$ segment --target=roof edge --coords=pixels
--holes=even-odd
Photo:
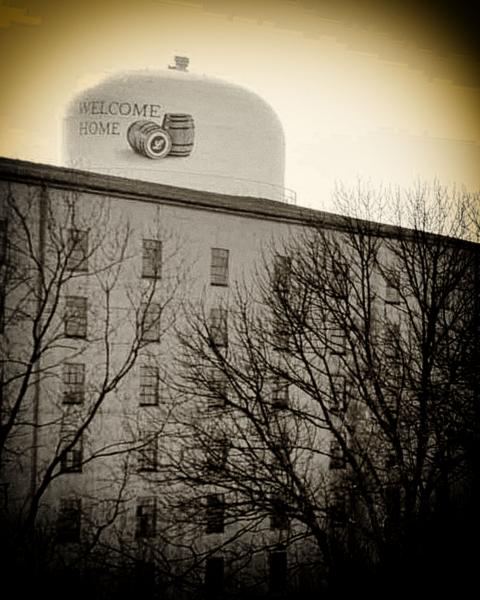
[[[300,225],[306,225],[346,231],[354,229],[365,232],[369,231],[377,236],[390,238],[414,236],[414,231],[403,227],[358,219],[351,217],[303,207],[263,198],[230,195],[179,187],[122,177],[79,170],[68,167],[38,163],[12,158],[0,157],[0,180],[46,185],[58,189],[73,190],[78,192],[108,194],[119,198],[181,206],[185,208],[229,213],[245,217],[265,219]],[[448,238],[434,234],[427,234],[432,240],[438,238],[449,239],[454,243],[480,248],[480,244],[456,238]]]

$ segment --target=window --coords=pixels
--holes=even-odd
[[[210,377],[210,394],[208,398],[208,408],[211,409],[224,408],[228,397],[228,392],[229,382],[226,374],[221,371],[216,370],[212,370]]]
[[[402,322],[404,318],[404,314],[401,308],[393,304],[386,304],[384,314],[384,349],[387,358],[394,359],[398,359],[402,341],[402,333],[403,327]]]
[[[288,291],[290,274],[291,270],[291,258],[287,256],[279,255],[274,255],[273,282],[273,286],[276,291]]]
[[[332,490],[330,501],[328,508],[328,514],[331,525],[336,526],[346,525],[347,519],[347,506],[346,493],[344,487],[337,487]]]
[[[333,415],[340,416],[344,415],[346,408],[346,386],[345,377],[343,374],[335,373],[331,375],[332,383],[331,396],[329,404],[330,411]]]
[[[144,472],[146,471],[157,471],[158,445],[158,437],[154,432],[148,431],[149,432],[142,431],[140,437],[142,446],[139,448],[138,461],[138,471]]]
[[[228,278],[229,256],[229,250],[218,248],[211,248],[211,285],[222,286],[228,286]]]
[[[277,494],[272,496],[271,500],[271,504],[270,529],[287,529],[289,521],[287,511],[287,504],[284,498],[280,495]]]
[[[82,437],[80,437],[73,447],[68,450],[62,457],[61,462],[61,473],[78,473],[82,472],[83,454],[83,448]],[[66,444],[70,444],[75,434],[75,433],[70,434],[70,440],[67,437]]]
[[[353,279],[350,267],[345,257],[338,255],[336,256],[331,256],[329,262],[329,284],[328,295],[342,304],[348,300],[350,286]]]
[[[384,318],[387,326],[387,331],[389,335],[400,335],[402,327],[402,322],[404,319],[404,312],[398,307],[394,305],[386,305]]]
[[[88,270],[88,231],[76,229],[68,229],[67,254],[67,268],[72,271],[85,272]]]
[[[72,543],[80,541],[81,517],[81,500],[77,498],[62,498],[60,503],[57,521],[57,538],[60,543]]]
[[[269,584],[270,592],[275,593],[280,593],[284,592],[287,584],[287,553],[283,550],[269,552]]]
[[[5,316],[5,286],[4,282],[3,273],[0,273],[0,333],[3,333],[5,322],[4,324]]]
[[[227,439],[223,437],[212,440],[207,451],[207,461],[206,466],[209,471],[217,472],[221,472],[226,466],[228,458],[229,446]]]
[[[289,388],[288,383],[284,382],[279,377],[275,377],[273,385],[272,402],[272,407],[275,409],[284,409],[288,408],[289,402]]]
[[[278,317],[274,317],[273,324],[272,332],[273,336],[273,345],[275,350],[282,351],[287,351],[289,348],[290,337],[290,333],[287,322],[286,324]]]
[[[5,219],[0,219],[0,264],[4,263],[6,259],[7,234],[7,225]]]
[[[394,363],[398,363],[401,358],[401,337],[400,326],[393,324],[390,329],[389,333],[390,335],[385,339],[384,350],[385,358]]]
[[[65,314],[64,318],[65,334],[67,337],[78,338],[87,338],[87,300],[85,297],[75,296],[67,296],[66,299]]]
[[[276,479],[283,480],[282,470],[285,469],[285,465],[290,465],[291,460],[292,444],[288,432],[279,422],[277,427],[272,430],[271,437],[270,448],[272,455],[271,473]]]
[[[63,378],[63,404],[78,404],[82,403],[84,399],[85,377],[85,365],[78,363],[65,363],[63,366],[62,380]]]
[[[158,405],[159,368],[155,366],[143,365],[140,368],[140,405],[144,406],[151,405]]]
[[[4,366],[3,362],[0,361],[0,428],[1,430],[3,423],[4,425],[4,414],[2,409],[4,409],[4,391],[5,381],[4,377],[5,375]],[[0,486],[0,491],[1,489],[1,484]]]
[[[140,498],[137,500],[136,519],[136,538],[145,538],[154,537],[156,533],[156,498],[152,497]]]
[[[224,557],[212,556],[207,558],[205,568],[205,591],[207,597],[214,597],[219,596],[223,593],[224,585]]]
[[[390,524],[398,522],[401,512],[401,499],[400,488],[398,484],[394,483],[388,483],[384,490],[385,504],[387,517]]]
[[[340,443],[337,439],[332,439],[330,443],[330,470],[343,469],[346,465],[345,456],[342,447]]]
[[[210,337],[213,344],[218,347],[226,347],[228,343],[227,314],[227,310],[219,307],[210,309],[209,327],[210,331]]]
[[[215,533],[222,533],[224,530],[224,513],[225,505],[224,494],[219,493],[217,494],[210,494],[207,496],[206,517],[206,534]]]
[[[391,281],[386,280],[385,298],[385,302],[389,304],[400,304],[400,294],[398,286]]]
[[[156,578],[156,566],[152,559],[144,558],[135,560],[134,574],[133,575],[135,583],[135,596],[143,598],[151,598],[158,597],[155,592]]]
[[[158,342],[160,338],[161,305],[157,303],[142,303],[143,326],[142,331],[142,341],[147,342]]]
[[[158,240],[144,239],[143,242],[142,275],[143,278],[150,278],[159,279],[161,278],[162,262],[162,242]]]
[[[345,334],[344,330],[340,327],[336,326],[332,326],[327,329],[328,342],[330,349],[331,353],[337,355],[342,355],[345,353],[346,345],[346,341]]]

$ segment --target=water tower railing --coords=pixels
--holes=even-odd
[[[95,172],[119,176],[162,184],[188,188],[201,190],[210,185],[213,193],[224,193],[222,194],[264,198],[289,204],[296,205],[297,200],[295,191],[280,185],[267,182],[234,177],[206,172],[202,173],[191,171],[183,171],[160,169],[147,169],[129,168],[127,173],[125,167],[106,166],[83,161],[76,160],[71,162],[72,167]],[[178,179],[185,179],[181,186],[178,182]]]

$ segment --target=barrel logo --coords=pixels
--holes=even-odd
[[[127,139],[132,149],[137,153],[151,159],[156,159],[163,158],[167,156],[189,156],[193,150],[194,144],[194,123],[193,118],[190,114],[176,113],[166,113],[161,126],[156,122],[149,120],[139,120],[132,123],[127,130]]]

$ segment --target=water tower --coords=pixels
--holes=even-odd
[[[78,94],[69,105],[64,122],[64,154],[66,165],[77,168],[205,191],[282,200],[289,200],[284,185],[284,138],[281,124],[270,106],[256,94],[232,83],[188,72],[188,58],[175,56],[175,64],[164,71],[136,71],[117,74]]]

